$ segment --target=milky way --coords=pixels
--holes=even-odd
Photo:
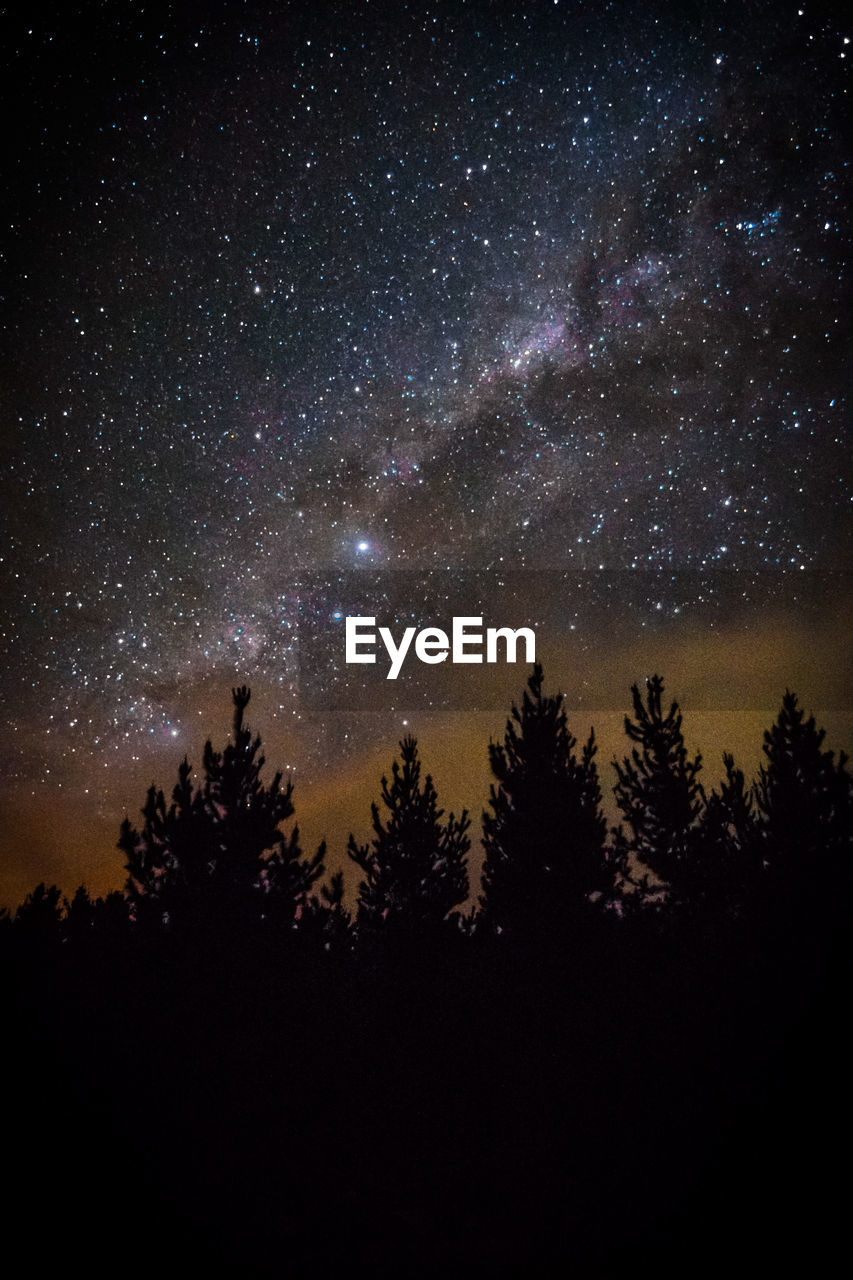
[[[342,616],[365,609],[389,623],[470,599],[496,623],[538,621],[554,645],[579,630],[594,655],[597,628],[648,629],[674,637],[775,611],[809,632],[831,602],[843,601],[849,484],[844,464],[848,156],[840,133],[851,51],[840,12],[796,4],[696,5],[695,10],[574,4],[476,5],[207,6],[197,13],[124,4],[3,14],[14,137],[4,316],[8,370],[3,426],[4,769],[12,808],[7,865],[19,864],[42,809],[73,793],[79,823],[137,804],[136,779],[179,757],[209,708],[237,678],[266,689],[256,719],[291,732],[301,763],[311,765],[376,740],[377,728],[321,720],[322,705],[359,707],[342,667]],[[463,686],[447,681],[394,697],[452,710],[466,704]]]

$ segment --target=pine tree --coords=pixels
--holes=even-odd
[[[822,749],[826,731],[818,729],[813,714],[806,720],[795,694],[786,690],[777,720],[765,734],[763,750],[766,760],[760,770],[754,793],[760,821],[761,850],[768,874],[777,891],[793,901],[807,897],[814,901],[849,892],[850,861],[853,850],[853,791],[845,753],[836,761],[834,752]]]
[[[59,942],[62,911],[61,906],[61,890],[55,885],[47,886],[45,882],[40,882],[17,909],[14,919],[14,927],[18,937],[28,942],[40,945],[50,945]]]
[[[613,876],[604,847],[606,824],[602,809],[593,730],[579,755],[576,738],[569,732],[562,694],[544,696],[542,666],[536,663],[519,708],[513,705],[502,744],[489,743],[491,769],[498,783],[490,791],[491,812],[483,815],[485,857],[480,908],[492,927],[500,931],[550,931],[587,910],[591,902],[612,889]]]
[[[259,778],[265,762],[259,737],[254,738],[242,719],[251,693],[245,686],[232,691],[234,706],[233,737],[222,752],[215,752],[209,739],[204,748],[204,781],[194,788],[189,761],[183,760],[168,808],[163,791],[151,786],[143,810],[144,825],[140,833],[125,818],[118,845],[127,855],[128,890],[137,918],[152,917],[172,921],[195,917],[216,923],[261,917],[262,912],[292,918],[315,880],[322,874],[323,845],[312,859],[302,858],[297,827],[287,837],[279,828],[294,812],[291,781],[282,789],[282,772],[277,773],[268,787]]]
[[[698,775],[701,770],[701,754],[689,760],[682,732],[682,714],[674,701],[665,715],[662,709],[663,679],[656,675],[646,680],[645,702],[637,685],[631,686],[635,719],[625,718],[625,731],[630,740],[638,744],[621,763],[614,760],[618,781],[613,793],[628,828],[627,836],[620,830],[615,834],[627,877],[644,888],[649,888],[646,870],[665,886],[669,900],[683,901],[689,894],[689,882],[695,873],[694,860],[699,847],[698,824],[706,800]]]
[[[733,755],[724,753],[725,778],[718,789],[711,791],[702,820],[701,851],[695,861],[695,877],[691,892],[694,897],[717,912],[733,917],[741,916],[745,909],[753,905],[760,885],[762,869],[758,818],[752,788],[747,785],[743,771],[735,767]]]
[[[211,815],[205,810],[200,792],[196,792],[191,781],[191,766],[185,757],[179,767],[178,780],[173,790],[171,805],[167,808],[164,792],[153,784],[149,789],[142,810],[144,822],[141,832],[134,828],[127,816],[122,823],[118,846],[126,855],[126,869],[129,874],[126,888],[135,918],[140,921],[171,920],[185,916],[204,896],[215,867]]]
[[[84,945],[94,939],[121,937],[129,923],[128,903],[122,891],[112,891],[104,898],[90,898],[85,885],[80,884],[71,900],[65,898],[62,925],[62,937],[73,945]]]
[[[304,936],[309,937],[326,951],[339,953],[348,950],[352,940],[352,922],[350,913],[344,905],[344,884],[343,873],[339,870],[332,875],[328,884],[321,884],[319,894],[310,896],[299,918],[299,930]]]
[[[415,737],[407,736],[400,743],[400,760],[393,761],[391,782],[382,776],[382,802],[387,813],[381,816],[378,804],[371,804],[373,837],[369,844],[359,846],[351,833],[347,852],[366,875],[359,887],[358,926],[373,929],[417,931],[441,924],[466,897],[468,890],[466,856],[471,844],[466,832],[470,824],[466,811],[458,819],[451,813],[443,823],[443,810],[438,808],[437,796],[430,774],[421,783],[421,766]]]
[[[84,884],[80,884],[71,900],[64,899],[63,930],[64,937],[70,941],[75,942],[85,941],[94,931],[94,905]]]

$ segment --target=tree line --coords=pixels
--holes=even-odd
[[[69,938],[132,927],[141,932],[208,929],[217,935],[253,929],[319,938],[327,950],[379,938],[423,938],[453,931],[467,936],[552,939],[603,916],[739,921],[768,910],[808,912],[848,899],[853,795],[846,756],[824,748],[824,733],[787,690],[776,720],[764,734],[763,760],[756,779],[749,783],[729,753],[724,756],[725,779],[707,794],[702,782],[702,756],[687,752],[678,702],[665,700],[663,679],[657,674],[632,688],[632,712],[623,722],[631,750],[614,763],[619,824],[607,829],[594,730],[582,745],[569,729],[563,695],[545,693],[543,669],[536,663],[519,704],[513,704],[502,741],[488,744],[493,783],[482,820],[483,872],[481,891],[473,910],[469,901],[470,815],[444,815],[430,774],[424,775],[415,737],[406,736],[371,808],[372,836],[362,845],[351,834],[346,852],[362,873],[354,912],[347,907],[340,870],[324,883],[326,845],[306,854],[297,825],[281,829],[294,815],[293,784],[279,772],[265,784],[261,740],[244,721],[251,690],[234,688],[232,736],[221,752],[206,742],[199,781],[185,757],[170,796],[153,784],[147,793],[140,828],[124,818],[118,842],[128,872],[125,890],[93,901],[83,886],[64,903],[58,887],[40,884],[5,922],[22,935]]]
[[[247,727],[248,688],[233,690],[233,731],[221,751],[208,742],[197,778],[185,759],[170,794],[153,785],[136,824],[126,818],[118,834],[128,884],[102,900],[40,884],[0,930],[0,988],[9,1048],[7,1150],[14,1175],[10,1219],[22,1240],[38,1240],[41,1262],[149,1276],[155,1266],[189,1274],[338,1275],[358,1264],[372,1275],[621,1275],[639,1267],[664,1276],[720,1275],[736,1255],[747,1270],[829,1271],[835,1259],[827,1223],[844,1224],[843,1187],[823,1146],[840,1131],[845,1110],[851,788],[846,758],[826,749],[822,730],[786,692],[753,782],[726,756],[722,784],[705,791],[701,758],[685,747],[681,712],[657,675],[633,689],[625,755],[616,762],[616,825],[606,820],[594,733],[581,742],[570,731],[562,696],[548,693],[538,665],[489,753],[493,778],[482,826],[484,873],[476,902],[470,898],[471,816],[444,812],[413,737],[405,737],[372,805],[368,838],[348,840],[348,854],[360,874],[356,900],[345,897],[341,871],[325,879],[326,847],[305,851],[295,821],[293,789],[280,772],[265,780],[261,739]]]

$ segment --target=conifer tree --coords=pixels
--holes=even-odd
[[[470,824],[466,811],[457,819],[452,813],[442,822],[444,811],[438,808],[437,796],[430,774],[422,781],[416,738],[407,735],[400,743],[400,760],[393,761],[391,783],[383,775],[381,799],[386,812],[382,814],[376,802],[371,804],[373,836],[369,844],[359,846],[351,833],[347,852],[366,875],[359,887],[358,925],[372,929],[396,930],[402,928],[412,931],[441,924],[466,897],[468,890],[466,856],[471,844],[466,832]]]
[[[682,714],[674,701],[665,715],[662,708],[663,679],[656,675],[646,680],[645,700],[637,685],[631,686],[635,720],[625,717],[625,733],[637,745],[621,763],[614,760],[618,781],[613,792],[628,829],[627,835],[620,829],[615,835],[626,877],[647,888],[646,868],[666,888],[669,900],[684,900],[689,894],[689,884],[695,873],[694,860],[699,848],[698,823],[706,801],[698,775],[701,770],[701,754],[689,759],[682,732]],[[635,863],[640,862],[639,879]]]
[[[129,922],[128,902],[122,892],[115,890],[107,894],[105,898],[90,898],[85,885],[80,884],[71,900],[65,898],[62,925],[62,937],[73,944],[83,944],[94,938],[116,938],[124,932]]]
[[[853,850],[853,793],[846,755],[842,752],[836,762],[835,752],[822,749],[826,731],[817,727],[813,714],[806,719],[794,693],[786,691],[777,720],[764,735],[764,757],[754,792],[759,817],[762,852],[768,875],[778,890],[793,900],[806,895],[814,899],[849,891],[851,854]]]
[[[286,837],[279,825],[293,815],[292,782],[282,788],[282,772],[277,773],[268,787],[259,778],[265,762],[259,737],[253,738],[243,719],[251,693],[245,686],[231,691],[234,703],[233,737],[222,752],[214,751],[209,739],[204,747],[204,781],[194,788],[189,761],[183,760],[168,808],[163,791],[151,786],[143,810],[144,825],[140,833],[125,818],[118,843],[127,856],[128,892],[138,918],[149,915],[168,920],[202,916],[214,921],[260,918],[262,911],[292,917],[322,870],[323,845],[312,859],[302,858],[297,827]]]
[[[690,888],[694,898],[717,911],[730,916],[740,916],[747,907],[753,904],[760,884],[762,869],[758,817],[751,786],[747,785],[743,771],[736,767],[732,755],[726,752],[723,757],[725,777],[718,790],[713,790],[709,796],[702,820],[701,850],[695,864],[695,884]]]
[[[319,894],[311,894],[300,916],[299,927],[301,934],[311,938],[326,951],[341,952],[348,948],[352,939],[352,922],[350,913],[344,905],[344,884],[343,873],[339,870],[332,875],[328,884],[321,884]]]
[[[14,927],[19,937],[38,944],[49,944],[59,941],[61,918],[61,890],[55,885],[47,886],[45,882],[40,882],[18,907],[14,919]]]
[[[613,876],[604,847],[606,824],[601,807],[601,793],[595,758],[596,748],[593,730],[579,754],[577,741],[568,729],[562,694],[544,696],[542,666],[536,663],[519,708],[513,705],[502,744],[489,743],[489,758],[497,783],[490,791],[491,812],[483,815],[485,857],[480,908],[492,927],[500,931],[550,930],[585,911],[591,902],[612,889]]]
[[[64,937],[74,942],[86,939],[93,931],[94,925],[94,905],[84,884],[80,884],[71,900],[64,899],[63,931]]]

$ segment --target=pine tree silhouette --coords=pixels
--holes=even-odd
[[[359,846],[351,833],[347,852],[366,875],[359,887],[358,926],[373,929],[397,930],[401,927],[413,931],[442,923],[468,894],[466,856],[471,844],[466,832],[470,824],[466,811],[457,820],[451,812],[445,823],[430,774],[421,784],[421,766],[415,737],[407,736],[400,743],[401,759],[393,762],[391,782],[382,777],[382,802],[388,813],[380,816],[379,806],[374,802],[371,807],[374,836],[368,845]]]
[[[78,941],[85,940],[94,930],[94,905],[84,884],[80,884],[70,902],[66,897],[64,904],[63,933],[71,941]]]
[[[118,844],[127,856],[128,890],[137,918],[152,917],[172,921],[203,917],[211,922],[260,919],[262,913],[292,920],[315,880],[323,873],[324,844],[312,859],[302,858],[297,827],[286,837],[278,827],[294,813],[291,781],[282,789],[282,772],[278,772],[268,787],[259,778],[265,762],[259,737],[253,738],[243,719],[251,694],[246,686],[232,690],[234,715],[232,739],[221,753],[214,750],[208,739],[203,752],[204,781],[197,789],[192,784],[190,763],[184,758],[168,808],[163,791],[151,786],[142,812],[145,820],[141,833],[124,819]]]
[[[122,892],[116,890],[111,892],[104,898],[91,899],[85,885],[81,884],[70,901],[65,897],[62,924],[62,934],[64,939],[75,945],[84,944],[94,938],[116,938],[126,931],[129,921],[128,902]]]
[[[19,938],[38,945],[48,945],[60,940],[61,909],[61,890],[55,885],[48,886],[41,881],[27,896],[24,901],[17,909],[14,919],[14,928]]]
[[[568,729],[562,694],[543,696],[543,668],[536,663],[519,709],[513,705],[502,744],[489,743],[490,764],[498,785],[490,790],[491,813],[483,813],[485,858],[480,906],[485,918],[497,931],[553,930],[585,910],[593,899],[613,889],[613,873],[605,852],[606,823],[602,810],[593,730],[579,755],[576,740]]]
[[[350,913],[344,905],[344,880],[342,871],[337,871],[331,876],[328,884],[321,884],[319,894],[313,895],[308,899],[299,921],[300,932],[310,937],[326,951],[342,952],[348,949],[352,940],[352,922]]]
[[[849,892],[850,863],[853,850],[853,789],[846,756],[842,751],[836,763],[834,752],[822,750],[826,731],[818,729],[813,714],[806,720],[795,694],[786,690],[777,720],[764,735],[763,751],[767,761],[761,767],[753,793],[761,822],[760,832],[763,857],[775,892],[795,901],[805,897],[813,902]]]
[[[760,887],[762,868],[760,831],[752,787],[747,785],[743,771],[735,767],[734,758],[730,753],[724,753],[725,778],[718,789],[710,793],[702,819],[702,850],[694,865],[694,884],[690,887],[694,900],[730,917],[738,917],[755,902],[755,897]]]
[[[615,834],[616,853],[626,878],[649,890],[647,871],[666,887],[669,900],[683,901],[689,894],[689,884],[695,873],[694,861],[699,845],[697,824],[706,800],[698,775],[701,769],[701,754],[689,760],[682,732],[682,716],[675,701],[665,715],[662,709],[663,679],[656,675],[646,680],[645,702],[637,685],[631,686],[635,719],[625,718],[625,731],[630,740],[638,744],[621,764],[614,760],[618,781],[613,793],[629,830],[627,836],[620,827]]]

